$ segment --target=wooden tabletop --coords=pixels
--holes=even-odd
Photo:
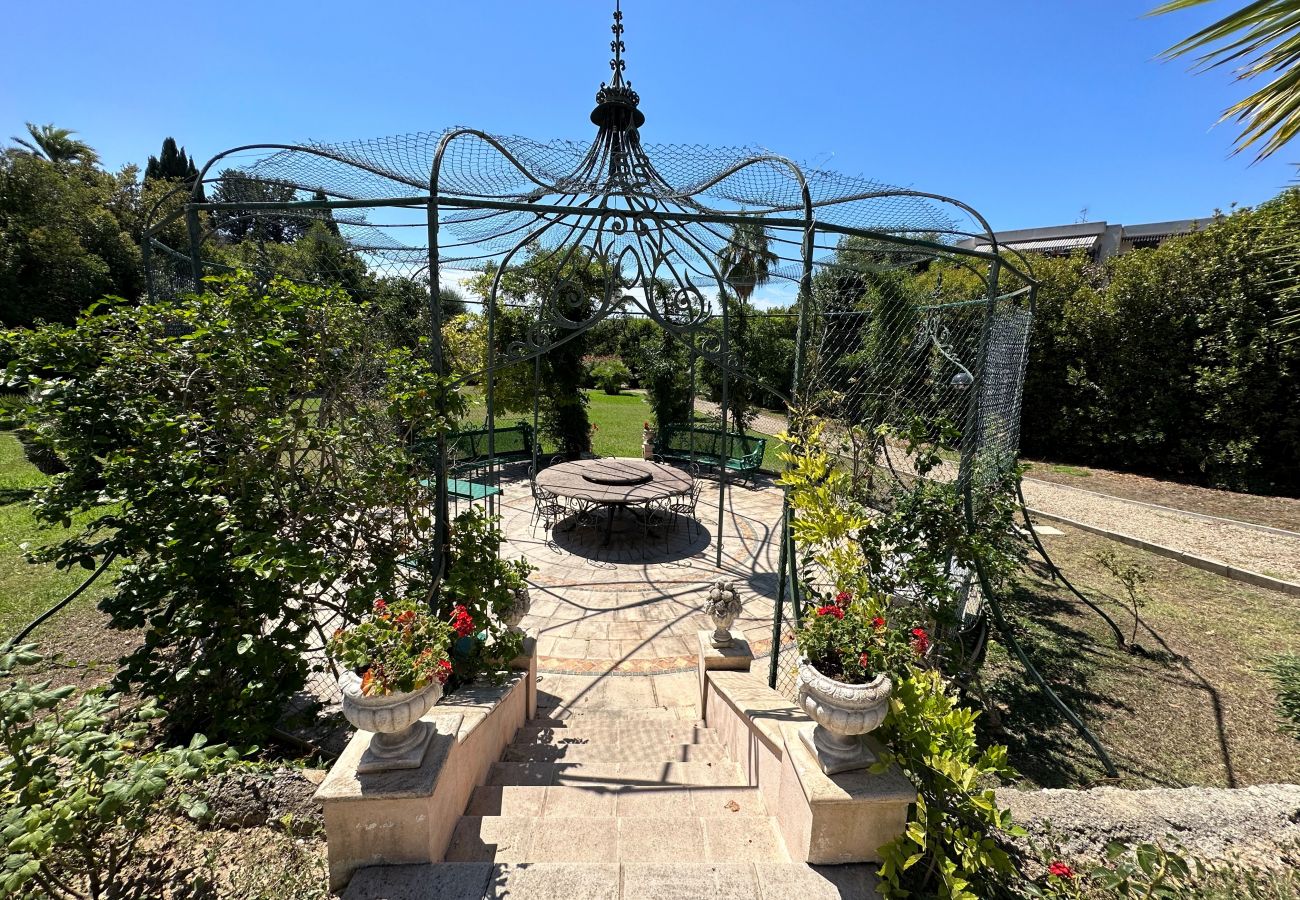
[[[630,505],[686,493],[693,483],[690,475],[674,467],[639,459],[623,458],[600,458],[573,461],[551,466],[541,472],[536,479],[538,486],[559,496],[583,500],[605,505]]]

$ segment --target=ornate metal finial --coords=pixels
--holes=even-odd
[[[639,96],[632,88],[631,82],[623,80],[626,65],[623,54],[627,48],[623,40],[624,27],[620,0],[616,0],[611,29],[613,36],[609,46],[614,57],[609,61],[613,76],[609,84],[602,82],[596,96],[597,106],[591,117],[593,122],[598,125],[624,128],[637,127],[644,123],[644,114],[638,110]]]
[[[613,85],[623,85],[623,74],[626,64],[622,58],[622,54],[626,48],[622,36],[624,29],[622,22],[621,0],[616,0],[616,8],[613,15],[614,23],[611,28],[615,38],[609,43],[614,57],[609,63],[613,72]]]

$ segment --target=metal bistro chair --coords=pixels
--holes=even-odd
[[[662,531],[666,548],[668,538],[667,527],[672,514],[670,508],[663,499],[657,500],[648,500],[638,504],[634,508],[636,517],[641,524],[646,542],[642,544],[642,558],[646,555],[645,549],[653,531]]]
[[[688,535],[693,539],[694,531],[701,527],[696,516],[696,510],[702,491],[701,481],[696,477],[692,477],[690,489],[685,493],[671,499],[667,507],[667,513],[672,516],[675,524],[678,519],[684,516],[687,520]]]
[[[535,532],[536,524],[542,522],[546,531],[553,531],[555,525],[569,514],[568,508],[562,503],[556,495],[540,487],[537,483],[535,471],[531,466],[528,471],[531,492],[534,503],[534,508],[530,527]]]

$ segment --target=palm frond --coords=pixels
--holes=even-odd
[[[1234,119],[1242,125],[1233,153],[1259,145],[1256,162],[1270,156],[1300,132],[1300,0],[1254,0],[1240,9],[1222,18],[1166,50],[1161,57],[1171,60],[1199,52],[1192,70],[1200,72],[1226,65],[1234,66],[1235,79],[1240,81],[1272,76],[1272,80],[1226,110],[1220,120]],[[1210,0],[1170,0],[1148,14],[1161,15],[1201,5]]]

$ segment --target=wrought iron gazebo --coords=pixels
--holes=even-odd
[[[285,216],[328,222],[341,250],[374,270],[411,281],[425,294],[428,344],[434,366],[444,374],[440,288],[472,276],[488,285],[483,301],[488,353],[482,372],[459,374],[485,384],[489,442],[495,416],[493,383],[507,367],[535,363],[612,315],[645,316],[687,348],[692,361],[722,372],[721,430],[728,430],[728,389],[761,379],[730,344],[732,305],[722,300],[737,286],[737,272],[722,262],[734,253],[738,233],[760,230],[774,258],[766,270],[773,283],[793,288],[796,331],[793,380],[761,386],[792,409],[809,409],[847,425],[861,423],[868,405],[889,419],[943,415],[960,430],[960,457],[938,472],[966,494],[1007,475],[1017,460],[1021,394],[1035,286],[1027,260],[999,246],[992,228],[973,208],[951,198],[804,166],[763,149],[643,144],[644,113],[626,72],[623,14],[616,6],[612,27],[610,80],[600,85],[590,119],[597,132],[589,142],[539,141],[463,127],[353,143],[247,144],[210,158],[183,203],[164,198],[154,211],[145,248],[153,297],[190,288],[212,269],[209,250],[222,240],[214,221],[251,223]],[[979,290],[955,299],[939,295],[898,322],[880,321],[880,313],[840,304],[831,289],[839,275],[861,274],[845,248],[870,260],[871,271],[919,270],[938,262],[966,273]],[[775,684],[783,621],[799,617],[797,549],[791,535],[786,507],[771,676]],[[504,279],[530,275],[528,328],[504,342],[498,333]],[[443,562],[448,530],[447,450],[440,441],[431,484],[436,512],[435,572]],[[206,190],[224,181],[251,187],[237,198],[208,199]],[[575,261],[600,273],[595,288],[566,276]],[[719,524],[726,504],[728,479],[724,470],[716,485]],[[987,584],[973,595],[986,597],[1000,625],[1000,612]],[[869,342],[892,342],[890,353],[865,352]]]

